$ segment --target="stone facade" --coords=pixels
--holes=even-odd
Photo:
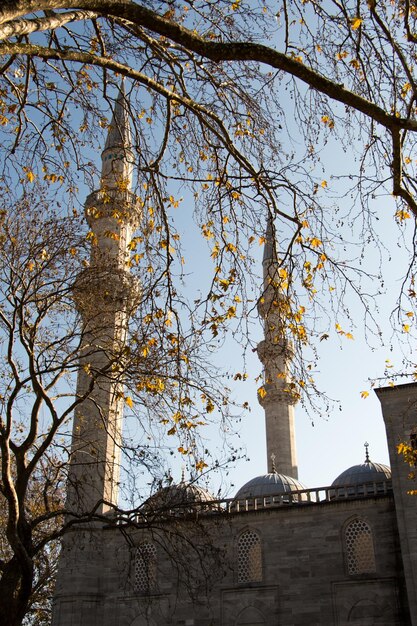
[[[258,505],[259,509],[253,510],[254,502],[247,501],[249,510],[234,512],[232,501],[222,503],[220,510],[180,519],[173,512],[174,520],[167,519],[157,529],[135,530],[128,526],[89,529],[69,536],[63,553],[65,576],[61,577],[57,591],[56,624],[63,626],[87,625],[92,626],[146,625],[233,626],[253,625],[322,626],[366,625],[409,626],[410,622],[394,500],[391,492],[371,497],[330,499],[315,503],[307,502]],[[167,544],[170,532],[188,537],[199,536],[201,553],[197,559],[205,559],[214,576],[207,589],[197,587],[196,580],[187,580],[178,570],[180,565]],[[154,544],[152,573],[148,562],[136,554],[144,544]],[[191,578],[197,566],[190,555],[184,560],[190,564]],[[204,540],[209,548],[219,548],[218,558],[205,550]],[[247,564],[254,558],[255,568]]]

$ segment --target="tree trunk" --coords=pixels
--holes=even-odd
[[[26,613],[27,608],[29,604],[32,588],[32,580],[33,568],[22,567],[21,561],[14,555],[9,562],[5,564],[0,581],[0,626],[20,626]]]

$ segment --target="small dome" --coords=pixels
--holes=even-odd
[[[343,472],[333,481],[332,486],[353,486],[362,485],[368,483],[380,483],[391,479],[391,470],[387,465],[376,463],[368,460],[362,464],[354,465]]]
[[[279,495],[295,491],[304,490],[305,488],[299,481],[291,477],[281,474],[275,472],[271,472],[254,478],[240,488],[235,497],[237,499],[245,499]]]
[[[214,501],[213,495],[207,490],[193,483],[189,483],[182,481],[177,484],[172,483],[171,485],[162,488],[153,495],[145,502],[144,507],[150,512],[155,511],[159,514],[163,511],[169,511],[173,509],[178,509],[178,511],[190,512],[197,509],[206,507],[199,507],[195,505]]]

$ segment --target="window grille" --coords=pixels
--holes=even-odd
[[[157,556],[156,545],[146,542],[136,548],[134,574],[134,584],[136,592],[149,593],[155,589],[157,581]]]
[[[259,536],[255,531],[249,530],[241,534],[238,543],[238,582],[261,582],[263,577],[262,570],[262,554],[261,541]]]
[[[352,575],[368,573],[372,573],[376,571],[375,556],[373,542],[372,532],[371,528],[367,522],[360,519],[356,519],[347,526],[345,532],[345,539],[348,574]]]

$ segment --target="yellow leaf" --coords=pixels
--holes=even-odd
[[[126,404],[131,408],[133,408],[133,401],[131,397],[129,396],[128,395],[125,399]]]
[[[334,128],[334,121],[326,115],[323,115],[321,118],[322,123],[323,123],[329,127],[330,129]]]
[[[28,168],[24,167],[24,172],[25,170],[27,180],[31,183],[35,180],[36,177],[34,173]]]
[[[264,387],[260,387],[258,390],[258,394],[262,400],[267,394],[267,393]]]
[[[226,314],[226,318],[228,319],[232,319],[236,314],[236,307],[234,306],[230,306]]]
[[[314,248],[318,247],[322,245],[322,241],[319,239],[314,237],[314,238],[311,239],[310,243],[313,248]]]
[[[395,217],[399,220],[402,221],[411,217],[410,213],[406,210],[404,209],[400,209],[395,213]]]
[[[410,325],[406,324],[403,324],[403,328],[402,326],[403,332],[408,333],[410,330]]]
[[[205,468],[209,466],[202,460],[201,460],[197,462],[195,466],[197,471],[203,471],[204,467]]]
[[[412,318],[413,318],[414,315],[413,312],[407,312],[406,315],[407,317]]]
[[[326,180],[323,180],[321,183],[322,188],[326,188],[328,185]]]
[[[365,390],[366,391],[361,391],[361,398],[365,399],[369,396],[369,392]]]
[[[357,30],[361,25],[363,21],[363,19],[359,17],[358,17],[351,19],[351,26],[352,30]]]
[[[346,51],[341,51],[343,52],[338,52],[336,55],[336,59],[339,60],[341,60],[347,57],[348,56],[348,52]]]

